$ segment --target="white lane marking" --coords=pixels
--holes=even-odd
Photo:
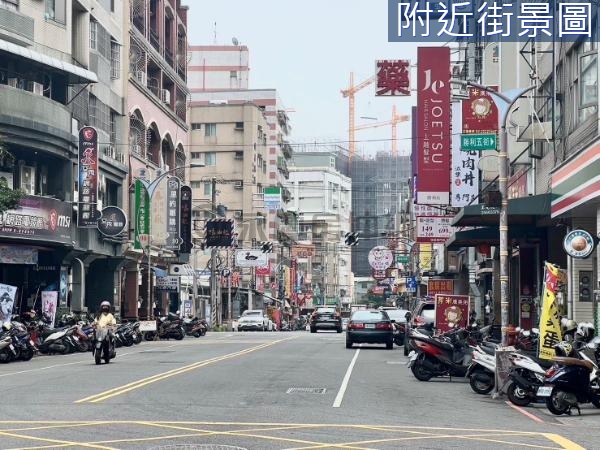
[[[332,406],[334,408],[339,408],[343,400],[351,375],[361,349],[357,349],[352,360],[349,365],[337,395]]]

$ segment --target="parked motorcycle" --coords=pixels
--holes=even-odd
[[[171,313],[166,317],[157,318],[157,331],[145,332],[145,338],[147,341],[154,340],[158,336],[159,339],[171,339],[182,340],[185,336],[185,331],[182,325],[181,319],[176,315]]]
[[[418,350],[410,352],[408,366],[411,370],[414,376],[420,381],[428,381],[434,377],[447,376],[464,377],[468,370],[472,360],[472,349],[469,345],[469,332],[465,329],[459,329],[437,337],[428,336],[415,330],[410,334],[411,346]]]
[[[546,371],[553,363],[538,358],[533,354],[523,352],[519,353],[516,352],[509,355],[509,359],[512,364],[509,374],[509,381],[506,390],[508,398],[512,403],[518,406],[528,406],[532,401],[536,401],[538,388],[544,384]]]
[[[112,330],[107,327],[99,329],[96,329],[94,338],[93,353],[96,365],[101,364],[102,359],[107,364],[109,364],[110,360],[116,357],[115,345]]]
[[[58,353],[64,354],[71,353],[77,350],[77,340],[73,338],[73,334],[77,328],[77,326],[72,326],[62,329],[58,329],[48,330],[49,334],[45,337],[39,347],[40,352],[49,354]]]
[[[545,399],[548,410],[555,415],[570,414],[572,409],[576,408],[581,415],[579,404],[584,403],[592,403],[596,408],[600,408],[600,385],[598,377],[598,364],[583,351],[571,350],[572,346],[564,342],[556,345],[557,354],[566,356],[557,356],[553,359],[556,364],[548,370],[544,385],[538,389],[537,395]],[[600,338],[597,338],[591,343],[586,347],[593,350],[596,361],[600,355]]]
[[[191,336],[198,338],[205,335],[207,330],[207,326],[204,320],[197,317],[191,318],[183,318],[183,326],[186,335]]]
[[[495,388],[496,357],[495,352],[498,344],[483,342],[473,348],[473,361],[471,365],[468,369],[466,375],[469,379],[470,385],[474,392],[483,395],[488,394]]]

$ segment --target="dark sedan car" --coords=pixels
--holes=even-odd
[[[393,349],[394,328],[391,320],[385,311],[375,310],[360,310],[353,313],[348,324],[346,332],[346,348],[352,348],[354,343],[368,343],[373,344],[377,343],[386,344],[386,349]]]
[[[340,315],[334,307],[317,307],[317,308],[312,315],[310,321],[310,333],[316,333],[320,329],[336,330],[338,333],[342,333],[342,320]]]

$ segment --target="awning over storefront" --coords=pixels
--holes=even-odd
[[[0,39],[0,50],[29,60],[32,66],[45,66],[52,70],[62,72],[67,75],[69,84],[78,84],[97,83],[98,79],[95,73],[67,62],[61,61],[60,59],[54,58],[33,50]]]
[[[157,267],[152,267],[152,271],[154,272],[157,277],[162,278],[168,276],[168,274],[166,270],[161,269]]]
[[[549,218],[551,210],[551,194],[542,194],[539,195],[513,199],[509,200],[508,205],[509,225],[536,225],[538,218],[546,216]],[[488,207],[482,204],[465,207],[457,214],[453,221],[452,226],[456,227],[479,226],[490,226],[497,227],[498,225],[500,208],[494,207]]]
[[[499,229],[496,227],[481,227],[463,231],[459,231],[453,234],[446,242],[446,247],[450,250],[456,250],[462,247],[476,247],[480,245],[487,244],[493,246],[499,246]],[[533,241],[541,238],[539,229],[528,226],[513,226],[509,228],[509,240],[516,239],[521,241],[529,239]]]

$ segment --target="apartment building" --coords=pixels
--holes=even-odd
[[[307,285],[303,287],[308,292],[320,292],[313,297],[317,303],[340,304],[343,298],[352,297],[353,286],[352,277],[352,265],[350,249],[344,245],[344,235],[351,230],[351,212],[352,198],[350,178],[337,170],[338,152],[318,151],[316,152],[296,152],[293,157],[288,185],[292,194],[292,199],[288,208],[298,211],[298,219],[299,241],[315,246],[315,256],[308,258],[300,259],[299,264],[306,267],[305,272],[311,275],[305,279]]]

